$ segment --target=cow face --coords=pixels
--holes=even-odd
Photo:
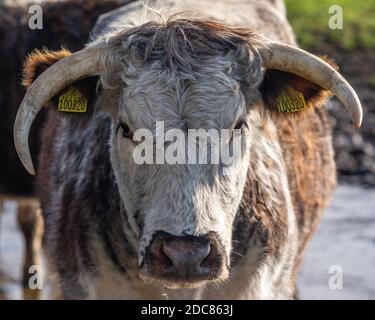
[[[124,74],[125,86],[120,96],[120,108],[113,116],[111,151],[112,162],[122,197],[132,223],[139,236],[139,263],[143,277],[163,280],[170,286],[178,285],[187,286],[199,284],[203,281],[224,278],[227,273],[231,248],[232,224],[241,199],[249,161],[250,127],[251,113],[248,109],[238,81],[234,80],[230,72],[233,60],[228,57],[214,57],[206,64],[194,78],[162,70],[159,61],[137,70],[138,75]],[[233,155],[231,163],[223,163],[222,153],[233,151],[236,146],[237,155]],[[220,142],[219,157],[214,160],[214,139]],[[136,157],[143,152],[147,154],[142,165]],[[192,157],[192,151],[196,151],[196,157]],[[194,136],[195,132],[203,135]],[[209,139],[204,139],[205,133]]]
[[[111,162],[124,206],[131,226],[138,239],[138,252],[139,274],[145,279],[158,282],[170,288],[197,287],[208,281],[223,280],[228,274],[232,249],[233,222],[239,209],[250,163],[252,148],[259,148],[258,153],[266,153],[268,148],[256,143],[267,123],[281,116],[277,103],[280,93],[292,89],[302,94],[306,100],[306,111],[323,103],[328,93],[313,83],[292,74],[268,69],[265,77],[262,68],[261,48],[269,64],[285,67],[284,63],[275,63],[272,52],[263,48],[259,38],[250,32],[226,27],[212,22],[181,20],[172,20],[162,25],[151,23],[100,40],[86,51],[74,57],[76,63],[90,75],[96,74],[95,68],[100,65],[100,85],[102,90],[92,111],[102,110],[110,113],[112,118],[111,153]],[[308,57],[312,62],[321,64],[305,53],[293,50],[300,59]],[[59,59],[59,55],[49,55],[50,59],[42,58],[48,65]],[[336,76],[335,71],[324,65],[323,70]],[[204,135],[209,143],[202,143],[198,131]],[[225,161],[223,154],[231,155],[229,162]],[[88,63],[85,58],[92,58],[94,53],[94,62]],[[32,82],[34,75],[28,75],[28,84]],[[26,160],[26,165],[31,172],[30,160]],[[71,78],[82,79],[82,75],[75,75]],[[32,62],[26,70],[34,70]],[[286,59],[283,50],[279,58]],[[29,113],[20,113],[29,119]],[[286,65],[292,69],[293,61]],[[194,150],[195,157],[189,157]],[[205,155],[202,163],[201,152]]]
[[[274,93],[279,94],[289,83],[304,92],[311,91],[309,97],[316,97],[319,87],[311,88],[300,78],[271,72],[260,87],[263,77],[261,61],[256,49],[236,33],[210,24],[189,24],[185,21],[173,21],[163,28],[159,28],[152,24],[142,26],[130,36],[114,43],[124,48],[105,60],[109,70],[113,70],[113,61],[120,61],[115,68],[121,72],[103,74],[101,80],[103,86],[116,102],[108,103],[113,121],[111,147],[111,159],[119,187],[131,224],[139,239],[139,268],[143,278],[160,281],[169,287],[195,287],[207,281],[224,279],[228,273],[232,248],[232,234],[233,222],[240,204],[251,158],[251,147],[267,117],[264,116],[266,107],[275,116],[276,110]],[[220,146],[220,156],[213,162],[212,145],[202,144],[200,139],[192,138],[193,130],[207,133],[216,131]],[[200,162],[199,156],[193,159],[189,157],[193,149],[208,155],[207,162]],[[233,157],[231,163],[224,163],[222,151],[232,150]],[[227,140],[223,135],[223,130],[227,130]]]

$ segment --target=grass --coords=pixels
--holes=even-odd
[[[322,48],[328,45],[348,50],[361,48],[366,49],[375,49],[375,0],[285,0],[288,12],[288,18],[294,29],[300,45],[306,48]],[[343,14],[343,29],[330,29],[328,23],[329,19],[334,15],[329,13],[329,8],[333,5],[337,5],[341,6]]]
[[[367,81],[367,84],[370,89],[375,89],[375,76],[370,76]]]

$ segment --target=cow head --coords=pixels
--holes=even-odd
[[[251,146],[255,144],[264,122],[273,117],[287,116],[282,112],[295,108],[303,109],[302,113],[322,104],[330,93],[340,98],[351,115],[356,126],[361,122],[361,107],[355,92],[336,70],[320,59],[302,50],[285,44],[272,42],[247,30],[231,28],[209,21],[174,19],[163,24],[149,23],[101,38],[83,50],[74,54],[64,53],[43,55],[52,58],[46,64],[54,64],[40,75],[30,87],[19,110],[15,126],[15,143],[22,162],[30,173],[34,173],[28,149],[27,138],[30,126],[35,116],[48,100],[72,83],[91,76],[99,76],[100,93],[93,108],[97,111],[107,112],[112,116],[111,161],[129,221],[139,241],[138,249],[140,273],[143,278],[160,282],[169,287],[196,287],[207,281],[227,278],[230,263],[233,223],[241,201],[251,157]],[[217,162],[213,162],[212,155],[207,157],[207,162],[189,161],[187,146],[200,151],[213,145],[201,145],[200,139],[188,140],[193,129],[218,133],[220,145],[236,153],[231,162],[225,164],[220,154]],[[303,96],[301,104],[281,105],[280,98],[286,92],[298,92],[294,99]],[[25,70],[35,70],[35,57],[30,60]],[[149,159],[141,163],[134,157],[147,158],[147,151]],[[164,135],[164,140],[159,144],[157,138]],[[234,148],[236,138],[240,138],[240,143]],[[220,134],[226,129],[226,139]],[[29,72],[28,78],[33,78],[33,72]]]

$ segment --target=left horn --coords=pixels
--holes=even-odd
[[[35,80],[28,90],[18,110],[14,126],[14,141],[16,150],[23,165],[30,174],[34,175],[35,172],[30,153],[28,142],[29,131],[36,116],[43,107],[51,98],[70,84],[76,81],[90,76],[99,75],[102,70],[101,58],[102,54],[102,49],[88,48],[77,52],[60,60],[52,65]]]
[[[277,42],[267,41],[265,46],[258,49],[262,58],[264,67],[288,72],[302,77],[316,84],[325,89],[330,91],[341,101],[352,118],[353,124],[357,129],[361,126],[363,114],[361,103],[355,91],[340,73],[323,60],[299,48]]]

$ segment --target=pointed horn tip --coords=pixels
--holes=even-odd
[[[25,151],[25,148],[20,147],[19,140],[18,138],[17,140],[17,135],[18,134],[14,133],[15,139],[15,148],[18,156],[23,166],[30,175],[35,175],[35,171],[28,146],[27,147]]]
[[[353,127],[358,130],[359,129],[360,129],[362,124],[362,120],[360,120],[358,121],[354,123],[353,122]]]
[[[362,125],[363,117],[363,109],[361,104],[358,98],[358,113],[353,115],[353,125],[355,129],[360,129],[361,125]]]
[[[34,176],[35,175],[35,171],[31,158],[26,158],[19,156],[19,158],[22,164],[26,170],[29,174]]]
[[[32,164],[31,163],[31,167],[26,167],[25,165],[25,168],[28,172],[30,175],[35,176],[35,170]]]

